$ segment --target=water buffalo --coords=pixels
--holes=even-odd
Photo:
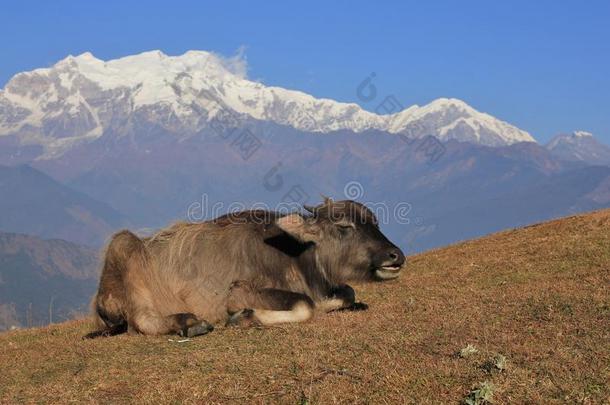
[[[296,322],[308,320],[316,310],[362,309],[366,306],[355,301],[354,290],[345,283],[351,280],[385,280],[397,277],[405,260],[404,254],[382,234],[374,214],[362,204],[352,201],[326,201],[317,207],[306,207],[308,214],[295,213],[284,215],[275,212],[256,210],[227,215],[202,223],[178,223],[147,238],[140,238],[126,230],[114,235],[106,250],[98,291],[93,301],[94,312],[99,329],[86,337],[106,336],[126,332],[155,335],[175,333],[190,337],[206,333],[213,329],[212,324],[219,322],[234,324]]]

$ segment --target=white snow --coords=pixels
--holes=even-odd
[[[81,89],[83,78],[93,82],[100,90],[101,97],[108,97],[106,103],[116,102],[112,97],[103,95],[107,90],[125,89],[129,94],[132,112],[147,106],[164,105],[171,107],[175,115],[186,122],[196,122],[191,118],[202,109],[209,111],[208,119],[213,118],[219,108],[226,108],[255,119],[269,121],[303,130],[324,133],[345,129],[361,132],[372,128],[398,134],[411,124],[419,124],[441,139],[446,139],[458,125],[468,125],[483,144],[489,133],[495,134],[506,144],[518,142],[536,142],[530,134],[492,116],[478,111],[459,99],[441,98],[421,107],[414,105],[392,115],[380,115],[364,110],[356,104],[338,102],[330,99],[316,98],[303,92],[265,85],[245,78],[245,63],[238,58],[225,58],[207,51],[189,51],[179,56],[168,56],[159,51],[152,51],[103,62],[88,52],[75,56],[69,56],[50,68],[36,70],[15,76],[7,87],[19,76],[21,80],[37,77],[48,81],[48,87],[36,97],[22,96],[5,91],[0,96],[12,104],[28,109],[32,114],[20,125],[0,129],[0,135],[14,132],[26,123],[41,128],[44,121],[66,111],[77,115],[81,108],[89,109],[99,127],[81,136],[87,138],[102,136],[105,122],[100,121],[98,113]],[[204,98],[204,92],[209,92],[221,101],[222,107]],[[56,86],[69,94],[60,99]],[[61,145],[70,144],[75,141],[70,138]]]
[[[562,144],[569,144],[574,145],[579,144],[582,140],[586,140],[588,138],[592,138],[593,134],[589,132],[583,131],[574,131],[569,134],[560,134],[556,136],[548,143],[547,148],[551,150]]]

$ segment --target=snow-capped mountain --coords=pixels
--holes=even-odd
[[[404,134],[411,137],[433,135],[442,140],[454,139],[492,146],[499,146],[522,142],[536,142],[530,134],[496,118],[477,111],[458,99],[438,99],[425,106],[412,106],[395,114],[381,115],[366,111],[357,105],[316,98],[303,92],[268,86],[246,78],[240,63],[205,51],[190,51],[180,56],[166,56],[158,50],[108,61],[99,60],[90,53],[67,57],[53,66],[15,75],[0,92],[0,135],[15,135],[21,145],[41,145],[44,151],[43,157],[50,158],[60,155],[74,145],[99,138],[108,133],[119,135],[145,132],[154,126],[181,137],[205,131],[213,120],[226,119],[227,112],[232,118],[231,124],[239,126],[248,120],[266,121],[304,131],[324,133],[340,130],[361,132],[372,129]]]
[[[610,147],[599,142],[590,132],[582,131],[575,131],[569,134],[560,134],[554,137],[545,147],[554,155],[564,160],[573,161],[581,161],[590,164],[595,164],[610,165]]]

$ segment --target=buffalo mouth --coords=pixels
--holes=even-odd
[[[392,265],[390,266],[383,266],[376,268],[374,273],[376,277],[380,280],[389,280],[394,279],[398,277],[401,271],[402,265]]]

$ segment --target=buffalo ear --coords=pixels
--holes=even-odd
[[[316,242],[320,236],[320,231],[317,225],[309,223],[301,214],[290,214],[275,220],[278,227],[293,237],[302,242]]]

